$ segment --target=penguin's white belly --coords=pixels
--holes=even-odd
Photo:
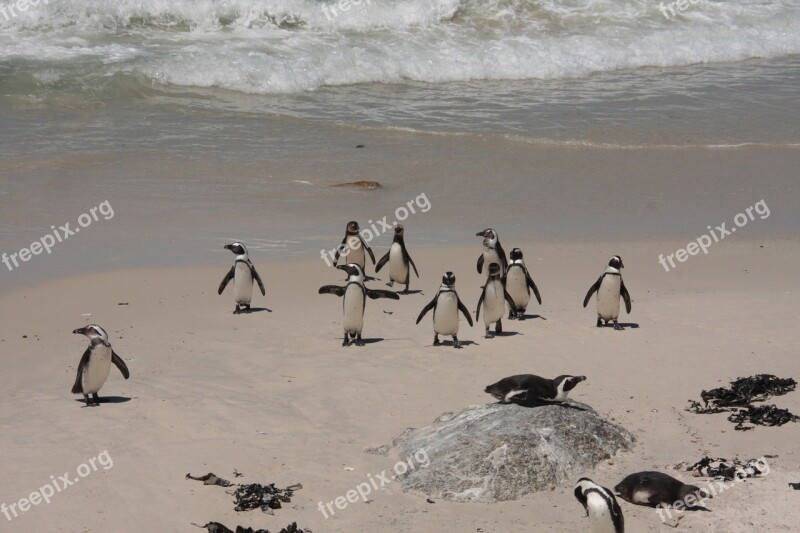
[[[597,293],[596,307],[598,316],[606,320],[617,319],[619,315],[620,305],[620,297],[621,277],[613,275],[606,275],[603,279]]]
[[[530,299],[529,289],[527,285],[527,279],[522,268],[513,266],[509,268],[506,283],[506,290],[514,301],[518,309],[526,309]]]
[[[599,494],[588,494],[587,503],[589,518],[592,527],[591,531],[594,533],[615,533],[615,531],[610,511],[604,499]]]
[[[110,372],[112,357],[112,349],[104,345],[99,345],[93,349],[88,362],[84,367],[82,378],[82,388],[84,394],[90,394],[97,393],[104,384],[107,379]]]
[[[357,264],[364,270],[366,262],[365,256],[365,252],[359,237],[354,235],[347,238],[347,243],[349,252],[346,251],[345,263],[350,263]]]
[[[408,282],[409,272],[409,265],[404,260],[402,252],[402,247],[397,243],[393,243],[390,249],[389,255],[390,279],[396,282],[404,284]]]
[[[361,334],[363,326],[363,316],[365,301],[365,295],[361,287],[357,284],[352,284],[347,287],[343,300],[343,328],[345,332]]]
[[[490,249],[486,248],[484,252],[484,256],[483,272],[488,278],[489,272],[489,265],[492,263],[496,263],[500,266],[502,271],[503,264],[498,253],[494,249]]]
[[[499,281],[493,281],[486,284],[483,303],[484,309],[484,320],[487,327],[491,324],[501,319],[505,312],[505,300],[502,283]]]
[[[248,265],[243,262],[237,261],[235,266],[234,281],[234,297],[237,304],[250,304],[252,298],[253,280],[251,271]]]
[[[440,295],[438,298],[433,318],[434,331],[436,334],[449,335],[457,335],[459,324],[457,300],[456,294],[451,292],[447,292]]]

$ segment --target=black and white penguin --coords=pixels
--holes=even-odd
[[[252,296],[253,282],[256,281],[263,295],[265,296],[265,287],[253,264],[249,258],[246,247],[241,242],[237,242],[223,246],[235,254],[235,262],[222,281],[218,289],[218,294],[221,295],[229,282],[233,279],[233,284],[234,296],[236,304],[233,314],[239,314],[243,312],[249,312]]]
[[[624,300],[627,313],[631,313],[631,299],[622,279],[621,270],[624,266],[620,256],[615,255],[610,260],[604,272],[590,288],[585,297],[583,307],[587,306],[592,295],[597,292],[596,304],[597,316],[597,327],[602,327],[604,323],[613,322],[615,330],[623,330],[618,323],[620,304],[620,296]]]
[[[678,501],[682,501],[685,507],[707,510],[704,506],[695,504],[711,496],[708,492],[696,486],[686,484],[664,473],[653,471],[646,471],[627,475],[614,489],[616,495],[633,504],[655,507],[662,506],[671,506]],[[686,497],[692,495],[691,499]]]
[[[524,374],[507,377],[485,388],[485,392],[491,395],[502,403],[515,403],[527,406],[533,406],[565,402],[570,391],[578,384],[588,378],[584,376],[561,375],[552,380],[529,374]]]
[[[343,346],[349,346],[352,338],[357,346],[364,346],[361,335],[363,327],[363,319],[366,297],[373,299],[384,298],[399,300],[399,296],[394,292],[386,290],[367,289],[364,282],[376,279],[365,275],[361,267],[356,264],[349,264],[336,267],[348,273],[346,286],[327,285],[319,288],[319,294],[334,294],[343,298],[343,317],[342,324],[344,331],[344,337]]]
[[[396,225],[394,229],[394,239],[389,251],[379,260],[376,266],[376,272],[379,272],[388,261],[389,265],[389,276],[390,280],[388,286],[392,287],[394,282],[406,285],[403,293],[408,293],[410,282],[410,270],[412,266],[418,279],[419,275],[415,265],[407,250],[404,240],[404,227],[401,225]]]
[[[459,326],[459,311],[463,314],[470,326],[473,327],[473,322],[467,309],[458,296],[455,289],[455,275],[449,271],[444,274],[441,285],[435,297],[422,310],[417,319],[416,324],[433,308],[433,327],[435,334],[433,345],[440,346],[439,335],[452,335],[454,348],[461,348],[460,342],[457,337]]]
[[[504,283],[507,291],[514,301],[517,309],[516,313],[510,310],[509,313],[509,319],[516,319],[523,320],[530,298],[531,291],[533,291],[538,303],[541,305],[542,300],[538,289],[524,263],[522,251],[518,248],[514,248],[510,253],[511,260],[505,274]]]
[[[347,264],[356,264],[361,267],[362,272],[366,272],[366,259],[365,250],[369,253],[373,266],[375,263],[375,258],[373,252],[367,243],[361,236],[358,222],[354,221],[349,221],[346,227],[346,234],[340,246],[335,252],[333,265],[337,266],[338,260],[341,254],[345,257]],[[343,245],[345,252],[340,254],[340,249]]]
[[[85,327],[73,330],[73,334],[82,334],[89,338],[90,343],[83,355],[78,366],[76,379],[71,392],[75,394],[83,394],[87,406],[100,404],[98,393],[108,378],[112,362],[119,369],[125,379],[129,378],[130,374],[125,362],[114,352],[109,341],[108,336],[104,329],[97,325],[92,324]],[[92,394],[92,401],[88,396]]]
[[[483,288],[476,310],[476,320],[479,319],[482,305],[484,310],[485,334],[485,338],[494,338],[489,330],[492,323],[496,323],[495,332],[498,334],[502,332],[502,325],[501,320],[505,313],[505,302],[508,302],[511,310],[516,314],[517,310],[513,300],[506,290],[501,275],[501,266],[497,263],[490,263],[487,270],[489,275]]]
[[[624,518],[620,507],[614,495],[610,490],[595,483],[591,479],[583,477],[575,484],[574,495],[584,508],[586,515],[590,520],[592,533],[624,533]]]
[[[489,275],[488,266],[492,263],[497,263],[501,268],[501,276],[504,274],[508,266],[506,255],[500,243],[497,232],[494,229],[488,228],[481,232],[477,232],[476,236],[484,237],[483,243],[484,249],[483,253],[479,257],[477,263],[477,269],[478,273],[482,273],[484,264],[487,264],[487,276]]]

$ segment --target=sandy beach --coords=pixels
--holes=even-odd
[[[633,452],[620,454],[587,475],[610,487],[632,471],[659,469],[687,478],[670,467],[709,456],[750,458],[769,455],[770,474],[735,485],[709,502],[712,512],[687,513],[678,527],[693,531],[793,531],[799,516],[788,483],[800,480],[797,424],[739,432],[721,415],[695,415],[684,411],[689,399],[737,377],[761,373],[790,376],[796,371],[797,334],[792,324],[799,286],[795,267],[800,256],[798,242],[777,239],[720,244],[711,254],[693,257],[673,272],[664,272],[653,257],[683,245],[677,241],[564,244],[525,242],[529,268],[542,292],[543,306],[529,309],[542,318],[504,323],[508,334],[486,341],[480,327],[461,326],[465,348],[433,347],[430,321],[414,326],[416,316],[437,290],[439,273],[454,268],[461,298],[473,312],[481,281],[473,266],[479,247],[420,248],[412,251],[423,278],[411,285],[424,291],[395,300],[368,301],[364,347],[341,348],[340,300],[315,293],[320,284],[341,282],[341,275],[317,258],[284,262],[254,260],[267,286],[267,298],[257,295],[252,305],[269,309],[234,317],[230,294],[216,295],[216,287],[227,267],[128,269],[62,279],[4,295],[0,308],[5,379],[0,413],[6,480],[0,490],[0,502],[12,502],[106,450],[114,468],[101,469],[3,526],[7,531],[189,531],[209,521],[279,529],[292,521],[316,531],[564,531],[583,528],[580,508],[569,486],[494,505],[435,502],[388,486],[372,495],[370,504],[353,503],[326,520],[316,506],[344,494],[370,475],[392,468],[398,458],[365,453],[368,448],[387,444],[405,428],[425,426],[443,412],[492,401],[482,387],[506,375],[580,373],[589,377],[571,396],[633,432],[638,441]],[[133,376],[125,382],[115,368],[101,394],[114,401],[89,409],[68,393],[85,340],[70,331],[94,321],[104,326]],[[594,328],[594,311],[581,308],[581,299],[611,253],[623,255],[634,308],[623,332]],[[270,517],[257,511],[237,514],[223,489],[184,479],[185,474],[213,473],[232,480],[234,468],[245,475],[233,481],[304,485],[290,503]],[[654,510],[622,503],[629,531],[659,531],[665,529]],[[775,401],[794,412],[800,411],[800,395],[790,394]]]
[[[610,489],[634,472],[657,470],[715,492],[705,511],[677,512],[665,523],[654,509],[620,500],[628,533],[675,531],[734,533],[797,531],[800,520],[800,423],[738,431],[725,413],[699,414],[686,410],[703,392],[755,374],[800,379],[797,354],[800,236],[800,4],[793,0],[713,2],[562,0],[139,0],[132,2],[9,0],[0,5],[0,442],[4,460],[0,488],[0,532],[195,533],[211,522],[279,532],[293,522],[305,533],[573,533],[593,531],[573,488],[582,474]],[[473,319],[485,278],[475,270],[484,228],[495,229],[506,252],[520,247],[544,302],[529,305],[527,321],[503,320],[503,334],[487,340],[482,319],[458,331],[463,349],[433,345],[432,313],[414,324],[449,270]],[[421,277],[411,279],[411,295],[366,301],[364,346],[342,347],[342,300],[318,290],[346,279],[329,261],[354,220],[379,259],[390,249],[395,223],[405,226],[405,242]],[[460,486],[431,494],[402,490],[411,477],[391,478],[399,461],[411,461],[397,438],[437,420],[472,407],[495,424],[441,438],[461,450],[434,445],[413,457],[416,467]],[[570,401],[592,407],[496,405],[484,387],[514,374],[586,376],[570,393]],[[72,389],[88,339],[72,331],[98,323],[131,373],[127,381],[115,365],[100,391],[101,405],[89,408]],[[619,316],[623,331],[596,327],[595,303],[582,307],[584,297],[615,255],[621,256],[633,311]],[[273,514],[236,510],[231,490],[189,479],[212,473],[235,484],[303,485]],[[228,245],[243,242],[267,290],[254,292],[252,313],[234,314],[234,282],[219,296],[218,287],[235,262]],[[764,475],[723,485],[685,470],[705,457],[764,461]],[[764,401],[800,415],[800,391],[791,391]],[[370,261],[368,288],[386,290],[390,267],[376,274]],[[452,492],[493,499],[500,503],[456,503]],[[355,489],[377,478],[382,484],[354,500]],[[500,490],[501,474],[528,469]],[[570,473],[564,481],[546,467],[554,461]],[[576,440],[556,450],[561,432]],[[111,357],[103,342],[95,355]]]

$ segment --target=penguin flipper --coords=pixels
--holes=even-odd
[[[498,239],[495,246],[495,249],[500,258],[502,271],[504,273],[507,271],[508,267],[507,257],[505,252],[500,243],[499,239]]]
[[[339,258],[340,256],[339,247],[337,247],[334,256],[333,266],[336,266]],[[342,241],[341,245],[345,245],[345,249],[348,245],[347,244],[347,236],[346,234],[344,238]]]
[[[344,296],[346,288],[344,287],[333,285],[326,285],[319,288],[319,294],[333,294],[341,297]]]
[[[387,252],[378,262],[375,269],[376,273],[380,271],[383,266],[389,261],[390,256],[390,252]]]
[[[580,486],[576,486],[574,490],[574,495],[576,499],[580,502],[583,507],[585,511],[585,516],[589,517],[588,506],[588,500]]]
[[[400,298],[398,294],[392,291],[387,290],[375,289],[365,289],[367,295],[372,299],[386,298],[390,299],[399,300]]]
[[[457,304],[458,308],[462,313],[465,317],[471,328],[473,325],[473,321],[466,306],[461,302],[460,298],[457,299]]]
[[[370,257],[373,264],[375,266],[376,262],[374,254],[372,250],[369,246],[364,240],[359,233],[359,238],[361,241],[362,245],[368,253]]]
[[[125,363],[118,354],[115,353],[112,348],[112,361],[115,366],[119,369],[125,379],[129,379],[130,374],[128,368]]]
[[[535,283],[526,269],[525,271],[527,283],[530,288],[533,292],[540,306],[542,302],[539,291]]]
[[[435,309],[438,298],[438,293],[421,311],[416,321],[417,325],[422,319],[431,309]]]
[[[601,275],[598,279],[590,288],[586,295],[583,303],[583,307],[586,308],[591,297],[599,288],[602,281],[603,276]]]
[[[482,252],[477,261],[477,271],[479,274],[482,273],[483,266],[484,262],[484,255]]]
[[[404,260],[412,266],[417,278],[419,278],[419,274],[418,273],[417,268],[405,247],[403,244],[402,248],[402,252]]]
[[[476,314],[476,321],[479,320],[480,310],[482,304],[484,300],[485,294],[485,286],[482,292],[477,305]]]
[[[82,383],[82,377],[83,371],[85,367],[88,363],[92,347],[90,345],[83,354],[78,366],[76,380],[74,385],[71,391],[74,394],[83,394]]]
[[[231,268],[222,281],[218,289],[218,295],[221,295],[224,290],[229,282],[234,278],[235,272],[235,265],[231,267]]]
[[[620,293],[625,303],[627,313],[630,314],[632,307],[630,296],[625,286],[623,281],[621,279]]]
[[[265,287],[252,262],[249,265],[251,273],[253,277],[256,281],[261,291],[263,296],[265,296]]]

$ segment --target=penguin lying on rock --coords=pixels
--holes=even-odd
[[[536,375],[524,374],[507,377],[485,388],[485,392],[491,395],[503,403],[514,403],[525,406],[532,406],[561,403],[567,400],[568,394],[577,384],[588,379],[584,376],[561,375],[554,379],[547,379]]]

